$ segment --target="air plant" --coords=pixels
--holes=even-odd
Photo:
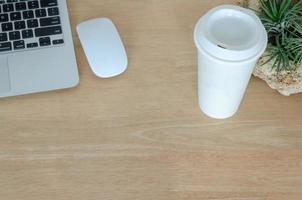
[[[258,12],[260,18],[268,34],[269,41],[268,48],[267,61],[264,63],[273,62],[273,67],[277,72],[284,71],[288,71],[295,70],[298,66],[302,65],[302,0],[294,1],[296,0],[260,0],[260,9]]]

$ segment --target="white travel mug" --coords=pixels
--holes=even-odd
[[[202,111],[207,115],[213,118],[222,119],[228,118],[234,115],[237,111],[240,105],[255,66],[257,61],[264,52],[267,46],[268,37],[265,28],[256,14],[249,10],[238,6],[228,5],[222,5],[211,10],[199,20],[195,28],[194,38],[196,46],[198,50],[198,88],[199,104]]]

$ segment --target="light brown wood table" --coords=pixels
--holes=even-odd
[[[199,17],[212,7],[224,3],[235,3],[229,0],[68,0],[74,39],[80,74],[80,85],[73,89],[15,97],[0,100],[0,200],[159,200],[195,199],[208,200],[302,200],[302,95],[284,97],[272,90],[263,82],[257,78],[252,79],[241,107],[236,116],[227,120],[212,120],[203,115],[198,106],[196,90],[196,52],[193,40],[193,28]],[[118,27],[129,56],[129,67],[127,72],[121,76],[106,80],[95,77],[89,68],[75,31],[76,24],[88,19],[103,16],[111,18]]]

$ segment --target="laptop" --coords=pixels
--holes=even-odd
[[[70,25],[68,15],[66,0],[0,0],[0,97],[6,97],[47,91],[68,88],[76,86],[79,82],[79,78]]]

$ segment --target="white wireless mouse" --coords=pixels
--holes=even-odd
[[[122,73],[127,69],[128,61],[125,49],[121,39],[117,30],[115,26],[111,20],[106,18],[101,18],[97,19],[93,19],[88,21],[83,22],[77,26],[77,31],[83,48],[90,66],[93,72],[99,77],[104,78],[108,78],[116,76]]]

